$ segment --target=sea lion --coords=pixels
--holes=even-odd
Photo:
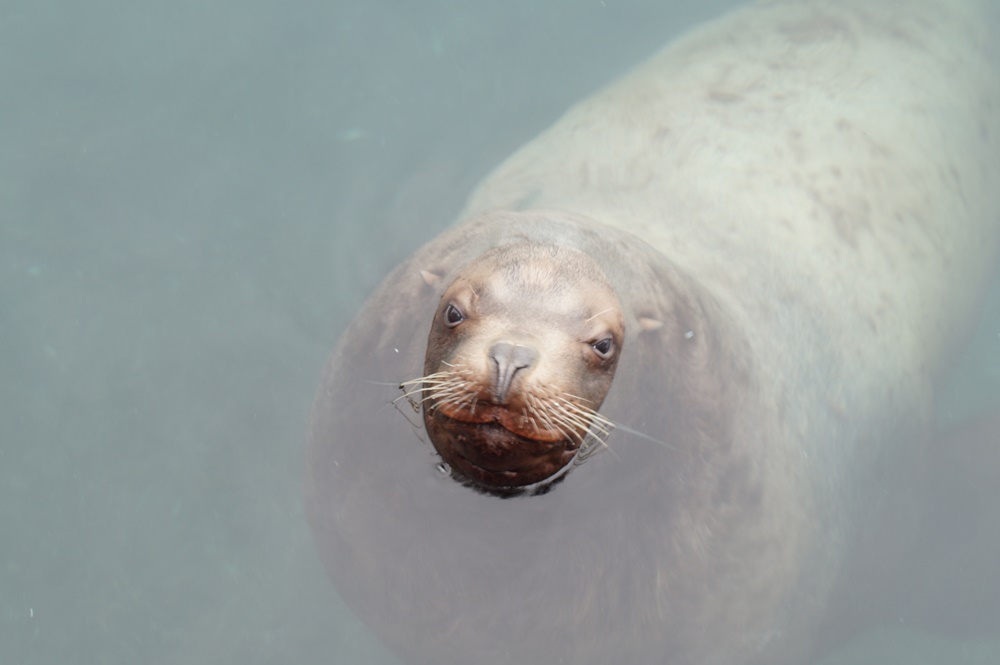
[[[326,369],[312,412],[306,459],[306,510],[326,567],[346,601],[406,663],[648,663],[742,665],[803,663],[863,621],[889,597],[869,581],[888,579],[922,527],[917,498],[931,458],[930,416],[935,387],[973,324],[1000,245],[1000,88],[997,8],[986,0],[789,1],[741,9],[678,40],[633,73],[580,104],[499,167],[473,192],[459,223],[421,248],[387,277],[342,337]],[[559,408],[532,402],[546,392],[569,399]]]

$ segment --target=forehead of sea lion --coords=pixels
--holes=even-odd
[[[506,244],[488,251],[463,267],[442,296],[442,307],[455,306],[465,316],[475,316],[480,323],[479,333],[484,334],[494,332],[499,335],[533,336],[539,328],[555,326],[582,340],[609,333],[619,345],[624,337],[624,323],[618,298],[599,266],[589,255],[577,249],[523,240]]]

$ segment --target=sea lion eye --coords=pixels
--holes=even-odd
[[[459,309],[454,304],[448,304],[445,310],[444,315],[445,323],[447,327],[452,328],[456,326],[466,319],[465,317]]]
[[[613,339],[610,337],[605,337],[595,342],[591,345],[594,350],[601,359],[605,360],[611,357],[614,348]]]

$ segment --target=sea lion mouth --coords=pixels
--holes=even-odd
[[[566,438],[553,441],[548,438],[536,439],[511,431],[498,421],[472,422],[455,419],[437,411],[428,422],[433,431],[431,437],[438,452],[449,465],[473,482],[489,487],[506,488],[527,486],[543,481],[556,474],[574,459],[580,444]]]
[[[565,431],[540,425],[536,419],[528,419],[506,407],[489,402],[480,401],[472,408],[453,408],[448,405],[435,405],[435,411],[443,416],[455,427],[470,426],[474,428],[495,426],[504,432],[528,443],[561,445],[567,442],[567,436]]]

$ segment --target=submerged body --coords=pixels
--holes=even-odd
[[[607,662],[718,665],[801,663],[891,597],[869,583],[887,577],[914,541],[921,517],[912,512],[929,451],[934,387],[974,322],[1000,243],[1000,81],[997,9],[987,1],[858,2],[772,1],[734,13],[683,38],[625,78],[572,109],[555,126],[513,156],[476,189],[458,225],[428,244],[390,275],[341,340],[315,404],[307,451],[307,510],[328,569],[348,602],[408,663]],[[519,396],[553,384],[572,396],[574,384],[618,429],[598,438],[606,453],[573,460],[583,435],[570,433],[567,454],[545,454],[560,482],[539,495],[500,499],[489,491],[525,470],[524,439],[558,439],[537,419],[515,439],[469,448],[486,407],[491,427],[502,433],[510,400],[530,416]],[[577,296],[607,283],[612,295],[571,308],[585,321],[614,310],[602,328],[569,335],[598,354],[571,371],[574,355],[554,352],[575,324],[545,314],[546,297],[566,302],[566,289],[553,290],[542,262],[526,278],[513,268],[488,270],[497,247],[537,255],[563,248],[591,257]],[[433,407],[410,417],[386,405],[400,394],[390,386],[425,378],[471,357],[470,339],[487,359],[468,362],[477,397],[464,411],[440,401],[451,436],[435,431]],[[450,293],[474,276],[477,299],[490,286],[498,304],[473,322],[491,332],[446,341],[467,322]],[[512,347],[533,349],[522,370],[499,380]],[[600,365],[609,336],[615,364]],[[521,485],[540,480],[534,466]],[[458,478],[436,470],[442,459]]]

